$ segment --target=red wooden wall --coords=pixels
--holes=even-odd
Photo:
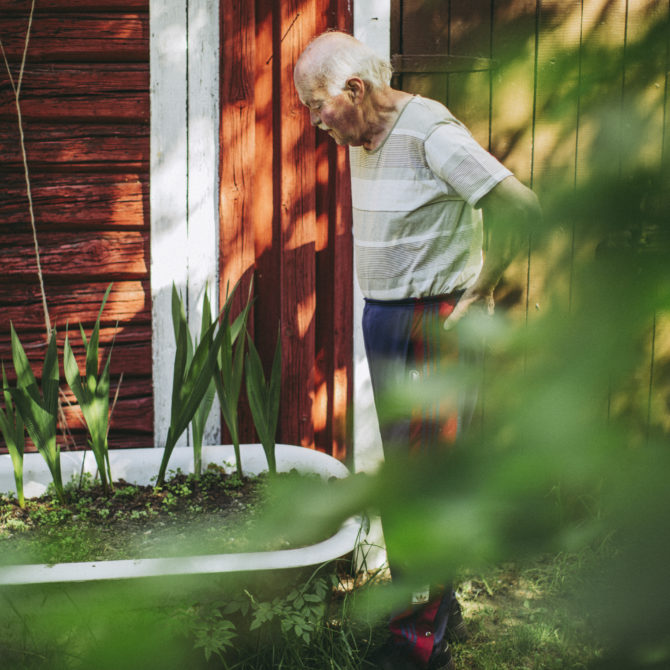
[[[123,379],[109,439],[113,447],[153,446],[153,412],[151,370],[151,311],[149,281],[149,55],[148,0],[37,0],[22,87],[21,102],[38,237],[49,313],[62,347],[67,322],[74,327],[75,353],[83,358],[77,323],[80,319],[88,329],[95,320],[106,285],[115,282],[103,318],[102,342],[107,346],[115,336],[112,367],[114,388],[122,371]],[[9,330],[11,320],[36,368],[44,356],[45,322],[39,290],[14,98],[4,63],[0,60],[0,359],[11,369]],[[0,37],[16,79],[19,69],[30,6],[30,0],[0,0]],[[63,381],[65,411],[76,447],[86,445],[78,411],[66,404],[74,399]]]
[[[221,297],[228,286],[243,277],[242,297],[247,295],[246,284],[255,273],[256,301],[253,315],[255,339],[266,361],[271,359],[280,322],[284,359],[284,376],[279,441],[319,448],[340,457],[345,457],[352,391],[352,257],[349,183],[345,152],[310,126],[308,116],[298,99],[293,86],[292,74],[295,61],[310,38],[328,28],[352,29],[351,3],[340,0],[293,0],[281,3],[265,0],[249,3],[221,0]],[[246,437],[250,440],[252,432],[247,424]]]
[[[255,274],[255,302],[252,325],[261,355],[270,362],[280,322],[284,357],[284,377],[279,440],[317,448],[345,457],[352,395],[352,270],[347,155],[311,128],[292,86],[293,63],[310,38],[329,27],[352,28],[351,3],[340,0],[296,0],[289,2],[220,0],[221,41],[220,286],[222,300],[228,284],[244,278],[240,296],[246,296],[249,279]],[[38,0],[21,97],[39,240],[50,318],[56,325],[62,346],[66,321],[92,326],[106,285],[115,283],[104,317],[103,343],[108,345],[116,332],[113,360],[114,382],[123,371],[123,383],[110,434],[112,446],[153,446],[151,315],[149,280],[149,0]],[[36,271],[13,96],[5,70],[1,70],[0,83],[0,359],[9,362],[9,324],[12,320],[31,358],[38,362],[44,349],[44,323]],[[0,0],[0,35],[14,73],[18,72],[30,0]],[[79,448],[85,443],[76,409],[67,409],[68,421]],[[241,434],[244,440],[256,439],[248,415]]]

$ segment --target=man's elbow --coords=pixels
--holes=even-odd
[[[512,175],[497,185],[480,203],[484,212],[484,217],[490,221],[515,228],[533,229],[542,219],[542,209],[537,195]]]
[[[541,222],[543,214],[541,205],[538,197],[535,192],[528,188],[526,188],[522,199],[517,204],[517,205],[521,219],[525,224],[527,226],[534,226]]]

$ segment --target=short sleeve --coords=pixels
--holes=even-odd
[[[471,206],[476,207],[478,202],[500,182],[513,174],[493,156],[479,145],[466,128],[457,122],[440,123],[425,141],[426,158],[430,169],[450,186]]]

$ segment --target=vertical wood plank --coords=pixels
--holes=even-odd
[[[256,5],[256,53],[254,102],[256,118],[254,156],[254,196],[251,201],[256,265],[254,313],[255,317],[254,340],[263,361],[269,366],[273,356],[281,318],[281,258],[278,198],[281,169],[281,159],[278,130],[280,121],[276,92],[279,88],[280,61],[279,40],[274,38],[278,30],[278,19],[275,4],[272,0],[257,0]]]
[[[536,35],[536,0],[520,0],[503,6],[494,5],[493,44],[493,56],[500,64],[493,77],[492,122],[492,151],[525,183],[530,183],[531,175],[534,87],[534,74]]]
[[[353,353],[353,325],[352,282],[338,281],[340,277],[353,277],[351,227],[351,202],[347,149],[337,146],[321,133],[317,133],[317,198],[316,281],[317,300],[316,317],[316,339],[315,400],[313,414],[316,444],[338,457],[345,458],[350,437],[347,415],[352,396],[351,384]],[[321,13],[322,19],[317,24],[317,34],[330,27],[351,32],[352,21],[351,6],[340,0],[330,0],[317,7],[317,18]]]
[[[316,299],[315,322],[314,400],[312,408],[312,416],[315,444],[328,444],[332,439],[332,416],[333,332],[333,282],[328,282],[328,278],[333,276],[333,240],[330,227],[331,217],[329,202],[333,195],[330,170],[331,141],[323,133],[315,132],[315,196],[316,218],[315,253],[315,281]],[[336,27],[336,23],[332,19],[328,0],[318,0],[315,4],[315,35],[322,33],[329,27]]]
[[[500,64],[493,77],[492,92],[491,150],[524,184],[533,185],[533,138],[535,118],[535,81],[538,0],[520,0],[500,7],[496,4],[494,8],[492,47],[493,56]],[[498,292],[498,298],[512,314],[516,313],[522,318],[527,317],[529,302],[528,288],[532,262],[531,241],[530,237],[526,248],[505,274],[505,282]]]
[[[455,73],[448,75],[449,107],[454,114],[465,123],[481,145],[488,149],[489,141],[490,111],[490,72],[472,72],[470,73]],[[452,0],[451,7],[449,31],[450,54],[455,56],[490,57],[491,43],[491,0]]]
[[[255,185],[254,172],[255,164],[255,70],[256,66],[255,7],[253,2],[241,3],[230,0],[223,0],[220,9],[220,38],[221,50],[220,81],[219,240],[219,303],[222,307],[230,292],[238,285],[231,309],[231,317],[237,316],[246,304],[255,266],[254,233],[252,218],[252,207]],[[238,430],[242,441],[254,441],[253,425],[247,405],[245,394],[241,392],[238,416]],[[222,425],[223,436],[229,439],[225,425]],[[253,317],[248,326],[253,333]]]
[[[666,90],[665,86],[668,73],[668,63],[670,4],[651,0],[628,3],[623,70],[622,113],[624,155],[622,161],[622,175],[635,174],[637,170],[646,170],[663,175],[663,143],[657,140],[663,137]],[[646,415],[646,439],[657,438],[668,431],[667,403],[670,383],[670,348],[668,338],[668,315],[662,312],[649,315],[648,365],[640,375],[640,390],[637,409],[641,416]],[[651,28],[655,27],[656,39],[650,39]]]
[[[450,54],[449,31],[451,12],[451,2],[424,2],[420,0],[406,0],[399,4],[401,8],[400,21],[401,46],[403,55],[418,54]],[[448,105],[448,74],[423,74],[407,73],[402,75],[402,86],[403,90],[437,100]],[[426,26],[431,26],[428,32]]]
[[[293,86],[293,70],[296,60],[315,31],[315,3],[292,1],[281,3],[280,18],[280,54],[281,74],[280,95],[282,168],[281,173],[281,243],[282,255],[281,298],[282,334],[284,357],[284,398],[290,411],[281,414],[281,432],[295,436],[300,445],[314,447],[314,428],[312,422],[312,407],[314,400],[314,375],[315,355],[314,338],[316,301],[315,284],[315,233],[316,225],[314,175],[315,167],[314,130],[309,127],[307,118]]]
[[[237,313],[246,302],[255,260],[253,228],[251,221],[251,203],[254,191],[255,105],[254,91],[256,58],[255,51],[255,26],[254,3],[241,3],[230,0],[224,0],[221,6],[221,67],[220,90],[221,112],[220,135],[220,186],[219,203],[221,253],[220,258],[220,305],[224,303],[228,287],[232,288],[240,281],[233,312]]]
[[[537,72],[535,97],[536,107],[534,138],[533,185],[541,199],[543,191],[550,193],[562,188],[569,192],[575,181],[576,146],[580,111],[580,93],[579,69],[582,34],[582,0],[543,0],[540,8],[538,24]],[[548,283],[555,287],[561,286],[569,288],[572,275],[571,258],[574,231],[570,222],[566,222],[565,228],[554,232],[551,242],[551,253],[533,253],[528,279],[527,295],[529,308],[527,318],[532,318],[547,307],[544,300]],[[557,258],[566,259],[565,263],[555,263]]]
[[[665,99],[665,81],[667,76],[667,28],[669,9],[668,4],[652,0],[641,0],[629,3],[627,15],[626,42],[626,51],[624,63],[622,112],[624,117],[624,168],[645,167],[652,169],[662,164],[663,142],[657,141],[663,134]],[[649,39],[649,32],[655,26],[655,39]],[[664,22],[666,26],[666,31],[658,30]],[[640,43],[645,44],[645,50],[640,50]],[[631,164],[633,155],[636,160]],[[666,39],[662,39],[664,31]]]
[[[592,82],[589,86],[582,86],[582,113],[580,121],[576,180],[581,184],[593,175],[595,171],[603,169],[607,172],[620,161],[620,154],[617,150],[614,155],[610,152],[617,142],[610,142],[607,137],[610,132],[621,134],[620,114],[623,98],[624,70],[623,63],[624,44],[626,29],[626,0],[591,0],[584,4],[583,23],[582,80]],[[608,60],[608,75],[605,80],[601,75],[604,58]],[[609,113],[604,115],[605,107]],[[605,145],[598,144],[605,140]]]
[[[347,448],[351,444],[352,426],[349,416],[353,399],[353,285],[353,244],[351,228],[351,188],[348,170],[348,154],[337,148],[333,148],[331,161],[333,176],[331,183],[331,189],[334,196],[331,208],[331,220],[333,259],[333,269],[330,280],[334,290],[332,317],[332,357],[332,394],[331,411],[332,431],[331,446],[333,455],[339,458],[354,458]],[[349,278],[349,281],[338,281],[338,277]]]

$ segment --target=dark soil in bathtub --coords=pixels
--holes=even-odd
[[[51,494],[28,500],[24,509],[18,506],[16,499],[0,495],[0,564],[72,562],[272,550],[289,548],[288,541],[279,537],[259,541],[258,534],[253,532],[266,497],[268,477],[240,478],[235,474],[226,474],[220,467],[210,467],[199,479],[178,472],[161,487],[134,485],[121,480],[116,482],[112,493],[105,495],[97,481],[72,482],[67,487],[67,505],[61,505]],[[301,477],[296,473],[287,473],[277,477]]]

